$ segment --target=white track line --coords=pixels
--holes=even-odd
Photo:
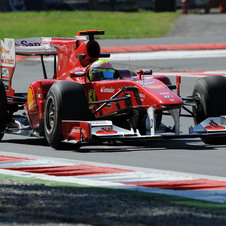
[[[207,58],[225,58],[226,56],[226,50],[194,50],[190,51],[167,51],[147,52],[125,53],[119,53],[111,54],[111,57],[108,59],[111,61],[126,61],[131,60],[129,61],[149,60],[159,60],[178,59],[188,59]]]

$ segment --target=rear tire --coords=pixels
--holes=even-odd
[[[44,122],[44,128],[45,136],[50,146],[56,149],[60,149],[61,147],[63,138],[62,133],[62,120],[79,120],[84,121],[89,120],[89,109],[87,97],[84,89],[82,85],[74,82],[62,81],[63,82],[58,82],[52,85],[47,95],[45,107]]]
[[[7,119],[7,97],[4,85],[3,84],[2,80],[0,80],[0,140],[2,139],[4,135],[4,131],[6,127]]]
[[[209,117],[218,117],[221,115],[226,115],[226,78],[222,76],[211,76],[209,77],[205,77],[198,80],[197,81],[194,87],[193,93],[193,97],[196,101],[196,107],[193,107],[194,118],[195,124],[199,124],[200,123],[204,120]],[[226,137],[217,138],[203,137],[202,136],[202,141],[207,144],[225,144],[226,142]]]

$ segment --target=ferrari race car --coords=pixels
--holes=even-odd
[[[225,92],[226,78],[216,76],[209,78],[203,78],[198,80],[194,87],[193,96],[184,98],[180,98],[180,77],[177,77],[176,85],[172,85],[168,77],[163,75],[153,75],[151,69],[139,69],[135,74],[128,70],[108,68],[104,70],[98,69],[98,74],[113,72],[113,76],[94,80],[90,79],[91,66],[100,59],[110,57],[110,54],[102,53],[98,42],[94,39],[94,35],[103,35],[105,31],[99,30],[78,31],[76,38],[32,38],[16,40],[12,39],[1,40],[1,69],[0,92],[0,139],[7,133],[41,137],[45,137],[51,147],[59,150],[64,142],[74,143],[76,148],[85,143],[89,143],[93,141],[109,141],[148,140],[193,137],[200,137],[206,143],[219,143],[225,140],[226,134],[226,105],[218,104],[221,94]],[[41,56],[44,78],[33,82],[30,86],[27,93],[16,93],[12,86],[12,79],[15,67],[15,54],[29,56]],[[193,117],[197,125],[189,128],[189,132],[185,134],[180,131],[180,119],[183,108],[189,117]],[[54,72],[50,78],[46,75],[44,56],[53,56]],[[172,118],[172,125],[166,125],[163,121],[165,115]],[[193,109],[188,110],[189,106]],[[172,90],[176,89],[177,93]]]

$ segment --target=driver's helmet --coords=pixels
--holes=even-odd
[[[114,77],[115,70],[113,66],[109,61],[104,59],[102,59],[95,61],[90,67],[89,73],[89,77],[90,81],[96,81],[108,79],[113,79]]]

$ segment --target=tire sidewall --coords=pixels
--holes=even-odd
[[[50,146],[56,149],[61,149],[61,143],[63,139],[62,130],[62,120],[75,120],[86,121],[90,119],[90,114],[87,96],[85,91],[82,85],[78,83],[67,81],[61,81],[53,84],[50,89],[47,95],[45,107],[44,118],[44,128],[45,136]],[[48,109],[50,101],[53,101],[55,106],[54,122],[54,126],[50,133],[48,130]]]
[[[205,120],[206,118],[211,117],[218,117],[222,115],[226,115],[226,78],[222,76],[210,76],[212,77],[207,77],[199,79],[194,86],[193,97],[197,102],[196,107],[193,107],[194,118],[195,124],[198,124]],[[225,144],[226,142],[226,137],[201,137],[202,141],[207,144]]]
[[[196,82],[193,93],[193,97],[199,99],[199,100],[196,105],[197,106],[193,108],[194,116],[195,125],[196,124],[198,124],[204,120],[208,117],[207,114],[207,109],[206,103],[208,103],[209,95],[205,86],[205,84],[203,80],[201,79]]]
[[[60,144],[62,139],[62,135],[61,131],[62,111],[63,106],[62,101],[62,93],[58,86],[54,86],[56,87],[50,89],[47,95],[46,103],[45,105],[44,124],[44,128],[45,136],[48,142],[52,147],[57,148]],[[54,120],[54,126],[50,133],[49,129],[47,129],[48,125],[46,124],[48,124],[47,119],[48,121],[48,116],[46,113],[50,110],[46,109],[49,107],[50,100],[54,102],[55,109]]]

